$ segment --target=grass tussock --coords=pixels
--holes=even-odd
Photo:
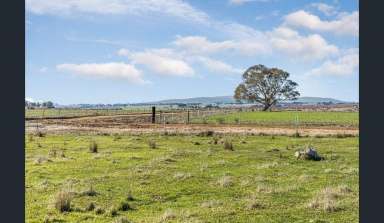
[[[56,194],[54,202],[55,209],[62,213],[63,212],[70,212],[71,210],[71,203],[73,198],[73,194],[71,192],[65,191],[61,191]]]
[[[98,153],[98,144],[93,140],[92,140],[89,145],[89,152],[94,153]]]
[[[95,214],[98,215],[104,214],[105,212],[105,210],[101,207],[97,207],[95,210]]]
[[[210,200],[208,201],[204,201],[201,205],[201,207],[206,208],[212,208],[217,207],[223,204],[224,203],[218,200]]]
[[[165,222],[176,219],[177,217],[176,212],[171,209],[167,209],[160,218],[160,222]]]
[[[117,210],[122,211],[126,211],[135,209],[129,204],[129,203],[125,201],[121,201],[118,206],[117,209]]]
[[[96,207],[94,203],[92,202],[91,202],[85,207],[85,211],[93,211]]]
[[[86,190],[82,192],[81,193],[82,196],[96,196],[98,193],[94,190],[93,186],[90,186],[89,189]]]
[[[115,223],[131,223],[131,221],[130,221],[125,217],[121,217],[112,222]]]
[[[234,151],[234,149],[232,141],[228,139],[227,138],[224,142],[224,148],[225,150]]]
[[[341,186],[333,187],[327,187],[322,190],[308,203],[308,207],[312,209],[316,209],[325,211],[326,212],[333,212],[337,211],[341,209],[338,203],[338,199],[353,191],[348,186],[344,185],[339,185]]]
[[[156,149],[157,147],[156,141],[153,139],[149,139],[148,141],[148,145],[150,149]]]
[[[230,187],[234,185],[234,182],[233,177],[229,176],[225,176],[221,177],[217,182],[217,186],[218,185],[222,187]]]

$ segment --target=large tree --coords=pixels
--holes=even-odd
[[[239,84],[235,91],[234,98],[239,101],[243,100],[254,103],[255,102],[261,103],[264,107],[263,106],[263,111],[270,110],[273,105],[282,100],[292,100],[296,99],[300,95],[298,91],[296,91],[297,83],[293,81],[288,79],[289,73],[280,69],[276,68],[269,68],[263,65],[256,65],[247,69],[242,76],[243,82]]]

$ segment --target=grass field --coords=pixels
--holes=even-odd
[[[187,136],[153,135],[130,136],[119,135],[105,136],[48,135],[44,137],[26,136],[26,207],[26,222],[126,222],[119,218],[124,217],[133,222],[306,222],[358,222],[359,188],[358,137],[345,138],[299,138],[280,136],[222,136],[222,140],[214,136]],[[297,160],[293,155],[295,150],[309,144],[313,145],[326,160],[320,161]],[[69,212],[60,213],[54,206],[55,196],[61,191],[61,199],[67,195],[72,198]],[[224,138],[232,141],[234,150],[225,150],[222,142]],[[91,141],[96,142],[98,152],[94,153],[89,151]],[[354,120],[355,114],[348,114],[345,121]],[[95,209],[91,210],[91,203],[95,204]],[[340,117],[335,114],[335,120]],[[280,120],[277,115],[274,119]]]
[[[214,115],[207,117],[205,121],[208,123],[226,123],[230,124],[237,123],[246,124],[253,123],[251,124],[270,125],[291,125],[293,126],[297,124],[300,125],[333,125],[350,126],[357,127],[359,123],[359,112],[323,112],[309,111],[311,112],[301,111],[296,112],[294,111],[283,111],[281,112],[240,112],[222,115]],[[197,119],[193,122],[202,122],[202,120]]]

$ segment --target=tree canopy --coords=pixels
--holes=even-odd
[[[292,100],[296,99],[300,95],[296,88],[298,85],[297,83],[289,79],[289,73],[280,69],[276,68],[269,68],[263,65],[256,65],[247,69],[242,76],[243,81],[239,84],[235,90],[234,98],[240,101],[243,100],[254,103],[260,103],[264,106],[262,111],[265,111],[269,109],[279,101],[286,100]]]

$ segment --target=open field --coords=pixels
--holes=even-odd
[[[26,222],[33,222],[91,222],[113,222],[124,216],[132,222],[341,222],[358,222],[359,189],[358,144],[358,137],[328,137],[324,138],[312,137],[256,136],[221,134],[212,136],[148,134],[142,134],[137,136],[116,134],[112,135],[73,135],[69,134],[55,135],[49,134],[43,137],[26,135]],[[293,155],[295,150],[309,144],[313,145],[326,160],[320,161],[311,161],[297,160]],[[60,213],[54,207],[55,196],[61,191],[72,198],[69,212]],[[224,150],[223,139],[233,142],[233,150]],[[90,153],[90,141],[96,142],[98,152]],[[92,202],[96,209],[90,208]]]
[[[239,112],[227,114],[219,115],[214,115],[207,117],[205,121],[208,123],[224,123],[233,124],[237,123],[244,124],[254,124],[270,126],[271,125],[287,125],[296,126],[294,125],[303,126],[345,126],[354,127],[358,126],[359,120],[359,112],[328,112],[306,111],[297,111],[299,112],[292,111],[270,112],[259,112]],[[201,123],[201,120],[192,120],[197,123]]]

